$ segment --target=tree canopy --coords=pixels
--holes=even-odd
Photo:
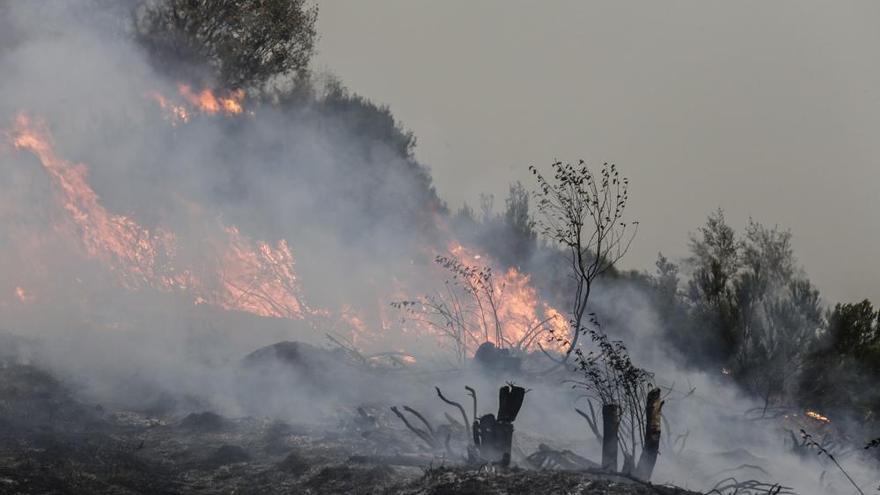
[[[221,86],[228,89],[260,88],[273,77],[284,76],[298,77],[305,74],[315,47],[316,35],[317,6],[307,6],[304,0],[160,0],[143,3],[137,11],[135,18],[138,35],[160,67],[173,72],[186,72],[189,78],[212,77]],[[206,74],[192,74],[193,66],[202,69]]]

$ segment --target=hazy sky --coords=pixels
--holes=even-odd
[[[880,168],[877,163],[880,152],[880,2],[716,2],[456,1],[387,1],[331,0],[320,2],[318,67],[334,72],[353,90],[385,105],[418,137],[417,157],[430,167],[440,194],[455,209],[465,200],[475,206],[480,192],[493,192],[500,207],[510,182],[518,179],[530,186],[527,166],[560,160],[614,161],[632,181],[630,212],[642,225],[625,266],[650,269],[658,251],[676,258],[686,254],[687,237],[716,206],[724,208],[732,225],[741,231],[749,215],[768,225],[778,224],[793,230],[796,254],[828,302],[868,298],[880,303]]]

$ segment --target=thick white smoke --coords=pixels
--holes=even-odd
[[[433,254],[425,249],[439,236],[431,211],[442,207],[430,191],[429,178],[412,173],[414,163],[398,148],[348,123],[357,117],[343,108],[326,109],[304,105],[293,110],[255,104],[233,120],[195,115],[188,124],[173,126],[150,94],[177,95],[179,82],[157,73],[131,35],[129,3],[82,0],[59,0],[42,2],[0,1],[0,129],[10,130],[21,113],[46,124],[61,158],[88,165],[88,179],[107,211],[130,216],[149,229],[163,228],[177,233],[186,266],[201,266],[206,240],[221,242],[223,226],[236,225],[247,236],[274,244],[285,238],[293,250],[306,305],[342,313],[342,302],[368,310],[366,325],[377,327],[397,277],[407,280],[413,293],[427,291],[436,280],[412,282],[413,274],[429,271]],[[392,375],[379,382],[340,372],[330,385],[338,389],[331,397],[289,372],[279,370],[270,383],[242,383],[239,360],[254,349],[283,340],[299,340],[322,346],[333,327],[317,328],[304,320],[265,318],[194,303],[191,298],[146,287],[130,291],[119,288],[118,277],[101,262],[84,255],[57,226],[66,220],[52,183],[34,154],[15,149],[4,135],[0,155],[0,329],[28,339],[34,351],[21,355],[48,367],[95,401],[133,408],[162,407],[178,411],[212,409],[227,415],[274,415],[314,420],[328,417],[339,405],[409,403],[427,410],[437,405],[432,386],[459,394],[467,383],[493,399],[499,380],[468,373]],[[719,373],[712,376],[688,371],[666,350],[651,302],[633,286],[611,284],[599,287],[593,305],[600,318],[615,322],[605,330],[625,340],[637,364],[655,372],[659,384],[674,388],[665,407],[671,441],[687,432],[687,444],[680,453],[666,443],[655,474],[657,480],[704,490],[726,476],[781,482],[804,494],[851,493],[851,489],[828,462],[794,455],[788,434],[779,421],[750,421],[744,413],[761,405],[743,395]],[[535,438],[597,458],[599,448],[573,407],[583,405],[563,383],[535,382],[517,425],[522,450],[535,449]],[[437,351],[415,336],[376,329],[377,339],[362,343],[377,350],[400,350],[436,358]],[[863,487],[872,480],[869,469],[854,456],[843,461]]]

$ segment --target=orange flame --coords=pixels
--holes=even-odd
[[[568,322],[561,312],[545,302],[541,301],[537,291],[530,281],[530,277],[513,267],[500,273],[492,272],[491,287],[496,306],[486,322],[480,314],[468,314],[466,324],[472,328],[482,328],[482,335],[476,335],[466,343],[467,351],[472,352],[486,340],[500,347],[512,347],[529,351],[541,348],[558,350],[564,346],[549,338],[552,331],[565,336],[568,329]],[[448,248],[450,254],[469,267],[477,267],[498,265],[489,256],[479,253],[454,241]],[[437,333],[430,325],[422,325],[422,331]],[[494,329],[496,318],[499,328],[497,333]]]
[[[167,118],[171,123],[173,127],[181,123],[185,123],[189,121],[189,113],[186,107],[182,105],[177,105],[170,102],[163,96],[159,93],[154,91],[147,94],[148,97],[156,101],[159,105],[161,109],[165,112]]]
[[[241,104],[245,95],[244,91],[240,89],[232,92],[227,96],[215,96],[211,90],[206,88],[197,93],[192,90],[191,87],[185,84],[178,84],[179,94],[191,105],[202,112],[211,115],[216,114],[221,112],[227,114],[240,114],[243,109]]]
[[[301,318],[304,309],[300,301],[298,281],[293,269],[293,254],[283,239],[274,247],[264,242],[254,243],[233,227],[224,228],[225,236],[215,273],[195,273],[190,268],[179,269],[175,265],[178,249],[176,235],[158,228],[151,231],[127,216],[109,213],[100,203],[97,195],[86,180],[87,169],[84,165],[67,162],[55,154],[48,132],[41,126],[33,124],[22,114],[15,120],[11,134],[14,148],[30,151],[39,159],[59,193],[59,201],[75,226],[87,254],[105,263],[117,276],[123,286],[130,289],[149,287],[162,290],[186,290],[191,292],[195,301],[269,317]]]
[[[391,318],[385,313],[385,302],[379,305],[377,328],[373,329],[363,313],[347,306],[336,312],[305,306],[295,269],[293,253],[285,239],[272,243],[252,240],[232,226],[218,228],[210,240],[198,240],[200,264],[187,263],[178,236],[168,230],[145,227],[131,217],[110,212],[102,205],[98,196],[87,182],[87,166],[67,161],[57,155],[45,126],[33,123],[23,114],[15,119],[9,136],[12,146],[36,156],[49,176],[56,193],[56,199],[66,213],[85,254],[107,266],[122,286],[128,289],[150,288],[165,291],[187,292],[194,302],[266,317],[307,319],[313,324],[342,325],[351,332],[353,343],[365,342],[392,328]],[[560,347],[544,338],[549,330],[566,334],[569,323],[560,311],[541,301],[528,276],[511,267],[492,274],[492,290],[497,298],[497,313],[500,331],[486,329],[485,338],[499,346],[533,350],[541,346],[553,349]],[[197,94],[181,85],[181,94],[198,110],[206,113],[239,114],[244,93],[239,91],[227,98],[217,98],[207,89]],[[491,258],[454,242],[449,248],[450,253],[467,265],[498,267]],[[186,122],[190,115],[188,107],[173,104],[157,93],[152,96],[170,116],[172,124]],[[414,330],[418,335],[437,337],[437,329],[418,321],[414,327],[400,329],[404,334]],[[15,294],[22,303],[33,295],[18,286]],[[481,332],[480,338],[467,341],[468,351],[474,351],[484,340]],[[467,323],[475,329],[483,324],[475,320]],[[398,294],[406,291],[396,286]]]

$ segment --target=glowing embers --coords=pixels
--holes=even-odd
[[[190,118],[190,112],[186,106],[173,103],[158,92],[149,92],[147,96],[157,102],[160,107],[163,111],[167,120],[174,126],[179,124],[188,122]]]
[[[805,413],[806,416],[817,421],[824,423],[829,423],[831,422],[829,418],[815,411],[807,410]]]
[[[20,286],[16,286],[14,290],[15,295],[17,300],[22,303],[25,304],[33,302],[35,298],[34,295],[24,288]]]
[[[22,115],[17,117],[9,134],[13,147],[33,153],[48,173],[56,193],[56,200],[67,213],[67,217],[86,255],[99,261],[110,270],[121,285],[128,289],[152,288],[165,291],[185,291],[197,302],[268,317],[301,318],[304,310],[294,269],[293,254],[285,241],[281,240],[274,246],[264,242],[256,242],[243,235],[234,227],[212,226],[209,220],[208,237],[188,242],[189,256],[182,256],[179,238],[172,232],[159,228],[149,229],[127,216],[110,213],[104,207],[86,179],[87,170],[84,165],[69,162],[56,156],[48,131]],[[199,264],[185,263],[183,259],[199,259]]]

